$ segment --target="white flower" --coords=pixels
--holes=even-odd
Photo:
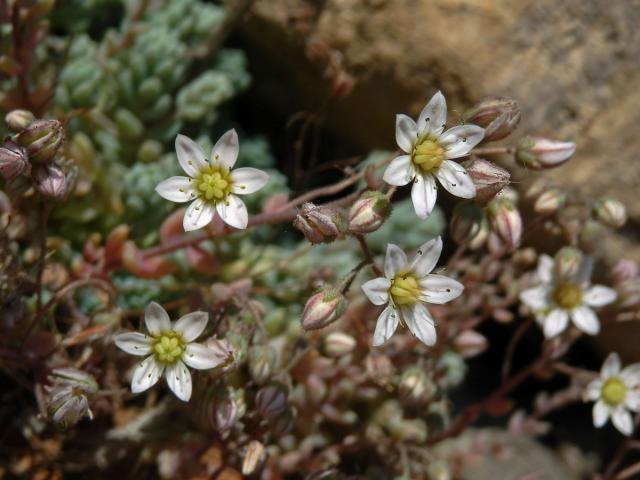
[[[635,412],[640,411],[640,363],[632,364],[621,370],[621,362],[619,356],[615,353],[611,353],[604,362],[599,378],[591,382],[584,393],[587,399],[596,402],[593,409],[593,420],[595,427],[602,427],[610,417],[614,426],[623,434],[629,436],[633,433],[634,423],[630,411]]]
[[[398,246],[391,244],[387,246],[384,268],[384,276],[369,281],[362,285],[362,289],[371,302],[376,305],[388,304],[378,317],[372,345],[378,346],[387,341],[396,329],[401,318],[411,332],[429,347],[436,343],[436,334],[434,321],[426,307],[425,303],[444,304],[459,296],[464,288],[461,283],[444,276],[430,273],[434,268],[440,256],[442,248],[442,239],[438,237],[421,246],[410,263],[406,255]]]
[[[402,114],[396,115],[396,142],[405,155],[398,156],[390,163],[382,178],[388,183],[395,186],[403,186],[413,181],[412,192],[412,199],[416,215],[420,218],[426,218],[433,209],[437,196],[436,177],[446,190],[456,196],[464,198],[473,198],[476,193],[475,186],[464,168],[458,163],[450,160],[466,156],[483,139],[484,129],[476,125],[459,125],[444,131],[447,113],[446,100],[441,92],[437,92],[423,109],[416,123],[408,116]]]
[[[588,258],[581,259],[577,267],[566,273],[562,274],[562,267],[558,267],[558,257],[555,261],[547,255],[540,255],[537,272],[541,285],[525,290],[520,295],[520,300],[534,311],[538,322],[542,325],[545,337],[550,338],[558,335],[566,329],[571,319],[575,327],[587,334],[594,335],[598,334],[600,329],[599,320],[592,307],[600,307],[615,301],[617,294],[613,289],[600,285],[590,285],[590,279],[592,268],[592,261]]]
[[[232,129],[226,132],[218,141],[212,149],[210,161],[208,162],[200,146],[188,137],[178,134],[175,143],[178,161],[189,177],[175,176],[161,182],[156,188],[156,192],[164,198],[174,202],[192,202],[187,208],[184,216],[183,225],[186,232],[204,227],[212,220],[216,211],[225,223],[239,229],[246,229],[248,221],[248,215],[245,203],[236,195],[244,195],[256,192],[266,184],[269,178],[268,174],[260,170],[248,167],[231,170],[237,159],[239,150],[239,143],[236,131]]]
[[[209,316],[206,312],[192,312],[182,317],[174,323],[171,322],[167,313],[159,304],[152,301],[145,310],[145,322],[149,335],[136,332],[121,333],[114,337],[115,344],[127,353],[138,356],[148,356],[135,369],[131,384],[132,393],[143,392],[157,383],[163,373],[169,387],[180,400],[189,401],[192,391],[192,378],[186,366],[201,370],[213,368],[223,363],[226,359],[220,357],[215,351],[193,341],[204,332]]]

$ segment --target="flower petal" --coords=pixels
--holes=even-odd
[[[213,206],[198,198],[191,203],[186,210],[183,219],[183,227],[185,231],[192,231],[204,227],[210,223],[213,217],[215,211]]]
[[[244,202],[238,197],[232,194],[229,194],[225,201],[221,202],[216,205],[216,210],[224,222],[233,227],[239,229],[246,229],[248,222],[248,213]]]
[[[398,271],[405,269],[407,266],[407,259],[406,255],[402,249],[396,245],[392,244],[388,244],[387,247],[385,259],[384,270],[386,278],[392,279]]]
[[[588,400],[596,401],[600,398],[602,385],[603,384],[602,380],[598,378],[594,380],[588,384],[585,391],[585,395]]]
[[[420,114],[417,123],[418,132],[421,136],[425,135],[438,136],[442,133],[445,127],[447,116],[447,107],[444,95],[439,90],[429,101]]]
[[[535,287],[525,290],[521,292],[519,297],[521,302],[525,304],[532,309],[537,310],[547,308],[549,304],[548,299],[549,288],[545,285],[540,285],[542,286]]]
[[[121,333],[114,336],[114,341],[117,347],[131,355],[142,356],[149,354],[151,350],[150,343],[150,339],[148,336],[138,332],[128,332],[126,333]]]
[[[155,191],[162,197],[170,201],[181,203],[191,200],[196,196],[192,186],[192,182],[189,177],[179,176],[173,176],[163,181],[155,187]]]
[[[595,427],[599,428],[603,426],[607,421],[609,417],[609,408],[603,400],[598,400],[595,404],[593,408],[593,422]]]
[[[635,412],[640,411],[640,391],[633,390],[627,392],[625,396],[625,406],[629,409]]]
[[[202,334],[208,322],[208,312],[196,311],[185,315],[176,321],[173,327],[173,330],[180,333],[186,342],[192,342]]]
[[[621,369],[621,361],[619,355],[615,352],[613,352],[608,355],[603,364],[601,368],[600,377],[605,380],[611,377],[618,375]]]
[[[154,356],[149,356],[135,368],[131,383],[131,389],[132,393],[140,393],[150,388],[158,382],[164,370],[164,366],[155,360]]]
[[[592,274],[594,263],[593,258],[587,255],[584,255],[582,261],[578,270],[573,276],[570,280],[579,285],[584,285],[588,284]]]
[[[444,147],[446,151],[446,158],[450,159],[455,158],[459,158],[467,155],[477,144],[481,142],[484,136],[484,129],[476,125],[467,124],[453,127],[443,133],[439,140],[440,145]]]
[[[460,296],[465,287],[459,282],[451,278],[442,275],[434,274],[430,274],[418,282],[422,291],[420,298],[422,301],[435,304],[444,304]]]
[[[640,363],[635,363],[627,366],[620,372],[620,376],[624,381],[628,388],[636,388],[640,386]]]
[[[207,166],[206,158],[200,146],[188,137],[184,135],[178,134],[176,138],[175,145],[176,150],[179,163],[183,170],[191,177],[196,177],[202,169]]]
[[[190,373],[182,361],[178,360],[177,362],[171,365],[166,368],[165,377],[168,385],[178,399],[186,402],[190,399],[192,392],[192,381]]]
[[[537,270],[537,274],[538,278],[542,283],[549,284],[552,282],[553,278],[554,265],[554,261],[552,257],[545,254],[539,255]]]
[[[413,258],[409,268],[414,271],[418,278],[421,278],[430,273],[435,267],[440,257],[442,251],[443,245],[441,237],[439,236],[425,243],[419,247],[414,258]]]
[[[600,307],[611,303],[617,299],[617,293],[614,289],[600,285],[595,285],[588,288],[583,295],[583,300],[586,305],[593,307]]]
[[[239,141],[237,133],[235,129],[231,129],[221,136],[214,146],[211,153],[211,164],[231,169],[236,162],[239,151]]]
[[[435,345],[437,338],[434,321],[427,309],[421,303],[417,303],[409,307],[402,308],[402,313],[404,321],[411,332],[421,341],[427,346],[431,346]]]
[[[415,176],[415,172],[409,155],[401,155],[392,160],[384,172],[383,179],[388,184],[396,186],[402,186],[408,184]]]
[[[269,181],[269,176],[267,173],[255,168],[247,167],[239,168],[230,173],[232,183],[231,188],[232,193],[243,195],[254,193],[263,187]]]
[[[220,357],[214,350],[209,348],[204,345],[196,343],[191,343],[187,345],[182,357],[182,361],[192,368],[200,370],[209,369],[213,368],[225,362],[227,357]]]
[[[171,330],[171,321],[166,311],[162,306],[155,302],[151,302],[145,309],[145,322],[147,329],[152,336],[156,336],[160,334]]]
[[[473,198],[476,194],[476,189],[474,184],[470,177],[462,165],[449,160],[445,160],[437,171],[436,176],[445,189],[455,196],[462,198]]]
[[[383,277],[379,277],[366,282],[361,287],[363,291],[370,301],[375,305],[382,305],[388,302],[389,298],[388,291],[390,287],[390,280]]]
[[[396,329],[399,321],[399,314],[390,304],[382,311],[377,320],[376,326],[373,337],[372,344],[374,346],[379,346],[383,344],[392,336]]]
[[[554,309],[547,315],[545,319],[543,328],[545,337],[550,338],[554,337],[565,330],[568,324],[569,316],[568,312],[564,310],[558,309]]]
[[[571,311],[571,315],[574,325],[583,332],[591,335],[595,335],[599,333],[600,329],[600,324],[598,318],[591,308],[584,306],[580,306],[575,308]]]
[[[413,147],[414,142],[418,136],[418,130],[415,122],[409,116],[402,114],[398,114],[396,117],[396,141],[398,146],[406,153],[410,153]]]
[[[437,187],[433,175],[416,175],[413,182],[411,196],[415,212],[419,218],[424,219],[428,217],[431,213],[435,204],[437,196]]]
[[[620,406],[614,410],[611,416],[612,423],[621,433],[627,436],[631,436],[633,434],[634,426],[633,420],[631,414],[624,407]]]

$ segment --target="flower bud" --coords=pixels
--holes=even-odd
[[[522,220],[520,214],[513,201],[504,197],[498,197],[491,201],[487,208],[487,213],[493,232],[497,234],[509,250],[514,250],[520,245],[522,234]]]
[[[262,385],[271,377],[276,361],[276,351],[271,347],[264,345],[257,345],[252,347],[249,351],[248,359],[249,363],[249,371],[252,378],[258,385]]]
[[[633,279],[639,276],[640,270],[638,265],[635,261],[627,259],[620,259],[612,269],[610,274],[611,278],[614,283],[618,283],[623,282],[627,280]]]
[[[287,401],[288,393],[286,386],[276,382],[273,382],[268,385],[260,389],[256,395],[255,401],[258,412],[263,416],[273,418],[284,412],[288,405]]]
[[[384,222],[389,216],[391,209],[390,201],[385,195],[377,191],[367,191],[355,202],[349,212],[349,221],[348,228],[349,232],[360,235],[376,231]]]
[[[464,330],[455,337],[453,341],[454,348],[465,358],[470,358],[478,355],[486,350],[488,346],[488,341],[483,335],[473,330]]]
[[[426,403],[434,396],[437,390],[435,385],[420,367],[410,367],[401,376],[399,384],[399,393],[401,398],[408,404],[417,405]]]
[[[64,129],[62,123],[57,120],[35,120],[28,128],[17,135],[16,140],[19,144],[26,148],[30,160],[34,162],[46,163],[50,161],[54,158],[63,142],[64,136]]]
[[[343,314],[347,304],[346,300],[343,294],[333,288],[329,287],[322,290],[309,298],[303,311],[301,321],[302,325],[305,330],[314,330],[322,328],[334,322]]]
[[[47,409],[52,421],[62,428],[67,428],[77,423],[82,417],[87,416],[91,419],[93,418],[92,413],[89,407],[89,401],[98,390],[98,385],[92,376],[80,370],[69,368],[54,369],[51,376],[47,377],[52,385],[46,388],[49,395],[47,405]]]
[[[244,415],[246,408],[244,401],[242,390],[235,390],[230,388],[219,394],[212,404],[209,411],[209,419],[215,429],[223,434],[231,430],[238,420]]]
[[[525,137],[519,143],[516,150],[516,158],[524,167],[537,170],[557,167],[567,161],[574,155],[577,145],[573,142],[563,142],[540,138]]]
[[[577,275],[582,267],[583,269],[584,257],[581,251],[573,247],[567,246],[560,249],[556,254],[554,260],[554,265],[555,273],[558,278],[564,279],[573,277]]]
[[[11,110],[5,117],[5,122],[10,129],[15,132],[20,132],[28,128],[35,119],[34,115],[30,111],[24,110]]]
[[[623,203],[613,198],[606,196],[601,196],[594,202],[593,211],[594,217],[603,224],[612,228],[619,228],[626,222],[627,218],[626,209]]]
[[[510,183],[510,173],[506,170],[489,161],[480,158],[476,158],[462,163],[476,188],[476,195],[474,200],[481,204],[485,204],[489,201],[506,186]]]
[[[496,141],[504,138],[512,133],[516,128],[519,123],[521,116],[520,108],[516,100],[506,97],[497,97],[484,100],[465,113],[463,118],[465,122],[476,124],[485,128],[484,141]]]
[[[5,180],[9,181],[26,171],[29,167],[28,157],[24,148],[17,144],[9,140],[6,140],[0,149],[0,173],[4,178]]]
[[[356,345],[356,340],[351,336],[341,332],[332,332],[323,338],[323,350],[324,354],[330,357],[339,357],[351,353],[354,349]]]
[[[640,304],[640,278],[632,278],[619,283],[615,286],[619,297],[619,304],[620,308],[637,308]]]
[[[296,217],[293,222],[294,226],[299,229],[312,244],[323,243],[330,243],[340,236],[344,230],[343,220],[339,212],[327,207],[317,206],[311,203],[305,203]]]
[[[567,194],[556,188],[551,188],[539,196],[534,203],[534,211],[543,215],[551,215],[557,211],[565,205],[567,198]]]
[[[34,169],[33,174],[34,185],[40,194],[54,200],[61,200],[67,195],[67,180],[63,171],[58,167],[54,165],[39,165]]]
[[[453,210],[450,226],[450,233],[454,241],[459,244],[465,244],[469,242],[478,235],[482,227],[482,223],[484,219],[484,213],[481,207],[473,203],[458,203]]]
[[[250,475],[254,473],[264,460],[266,456],[264,446],[261,442],[254,440],[247,445],[241,469],[243,475]]]

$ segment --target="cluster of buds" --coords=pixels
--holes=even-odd
[[[349,211],[348,224],[348,231],[353,234],[358,235],[362,235],[376,231],[384,222],[388,217],[391,211],[391,205],[388,197],[382,193],[377,191],[365,191],[353,205]]]
[[[301,231],[310,243],[314,244],[323,243],[331,243],[342,235],[345,229],[343,220],[340,212],[329,207],[323,206],[317,206],[312,203],[304,203],[292,224]]]
[[[500,140],[511,134],[517,127],[521,118],[521,111],[518,102],[512,98],[504,97],[497,97],[484,100],[465,113],[463,117],[464,123],[472,123],[480,126],[485,129],[484,136],[484,141],[488,142]]]
[[[324,328],[337,320],[345,311],[347,304],[345,297],[341,292],[332,287],[328,287],[310,297],[306,304],[302,314],[301,322],[304,330],[314,330]]]
[[[516,149],[516,158],[522,166],[535,170],[539,170],[553,168],[561,165],[566,162],[574,155],[576,148],[576,144],[572,142],[553,141],[545,138],[535,137],[525,137],[519,143]]]
[[[72,368],[54,369],[49,379],[52,384],[47,387],[48,396],[47,408],[52,421],[62,428],[67,428],[75,424],[85,416],[92,418],[92,413],[89,404],[91,399],[98,390],[98,385],[93,377],[86,372]]]

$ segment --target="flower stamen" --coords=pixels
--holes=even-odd
[[[429,173],[439,168],[445,158],[445,150],[438,142],[430,138],[425,138],[415,143],[411,156],[411,159],[414,165],[424,174]]]

